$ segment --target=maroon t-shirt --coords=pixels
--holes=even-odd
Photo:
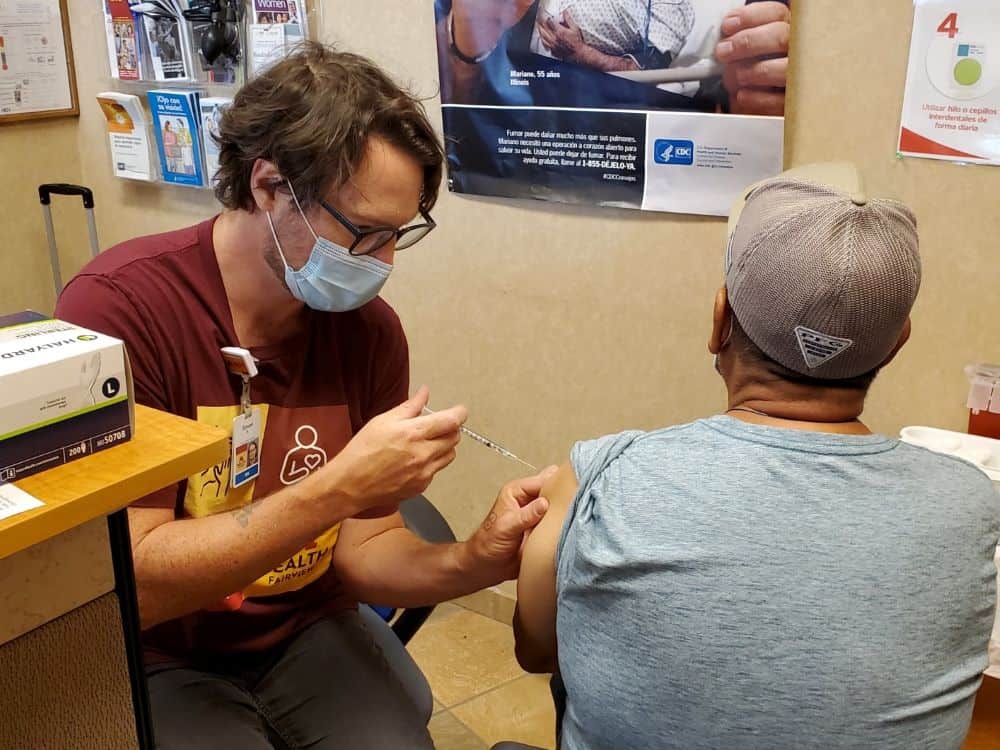
[[[178,519],[234,510],[303,479],[331,459],[369,419],[403,402],[408,392],[408,348],[399,320],[384,300],[376,299],[354,312],[326,313],[309,310],[306,325],[283,342],[250,350],[258,361],[259,374],[251,381],[251,400],[261,413],[260,474],[254,481],[232,488],[230,459],[137,502],[136,506],[173,508]],[[231,430],[240,402],[242,379],[230,373],[219,349],[224,346],[239,346],[213,245],[214,218],[193,227],[128,241],[101,254],[67,285],[60,298],[55,316],[124,339],[132,364],[136,402]],[[330,564],[338,531],[335,527],[254,583],[211,608],[154,627],[143,633],[148,661],[158,661],[264,649],[282,641],[328,613],[354,606]]]

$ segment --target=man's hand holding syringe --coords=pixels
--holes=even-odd
[[[359,515],[365,517],[390,515],[400,502],[423,491],[436,473],[452,462],[462,434],[507,458],[533,469],[534,475],[508,482],[500,491],[484,520],[468,540],[451,546],[461,572],[461,589],[466,593],[516,577],[520,567],[520,555],[525,536],[544,516],[548,508],[548,501],[540,496],[542,486],[557,468],[551,467],[539,472],[530,464],[490,438],[464,427],[468,412],[461,405],[435,412],[427,408],[428,390],[422,386],[415,395],[399,406],[372,419],[355,436],[335,459],[353,480],[345,485],[355,492],[373,493],[385,498],[374,505],[383,506]],[[438,556],[429,550],[421,550],[429,561]],[[428,563],[430,568],[437,569],[437,563]]]

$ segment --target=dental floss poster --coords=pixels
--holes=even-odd
[[[898,148],[900,155],[981,164],[1000,165],[1000,4],[994,0],[916,0]]]
[[[738,192],[747,185],[783,171],[784,112],[777,116],[728,114],[722,76],[725,68],[713,58],[724,16],[744,0],[522,0],[508,4],[528,9],[501,37],[496,47],[476,65],[461,64],[452,54],[452,0],[434,0],[449,189],[457,193],[720,216],[727,215]],[[588,61],[571,62],[564,47],[552,49],[552,23],[566,24],[567,13],[588,48]],[[609,65],[629,69],[607,72]]]

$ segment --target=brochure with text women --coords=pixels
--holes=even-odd
[[[308,36],[308,23],[304,0],[251,0],[249,27],[250,73],[254,75],[286,55]]]

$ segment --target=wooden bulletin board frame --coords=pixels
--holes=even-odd
[[[76,79],[67,0],[58,0],[58,6],[63,37],[63,43],[66,61],[66,70],[71,102],[71,107],[60,109],[52,109],[4,114],[0,114],[0,125],[25,121],[79,116],[79,97],[76,84]]]

